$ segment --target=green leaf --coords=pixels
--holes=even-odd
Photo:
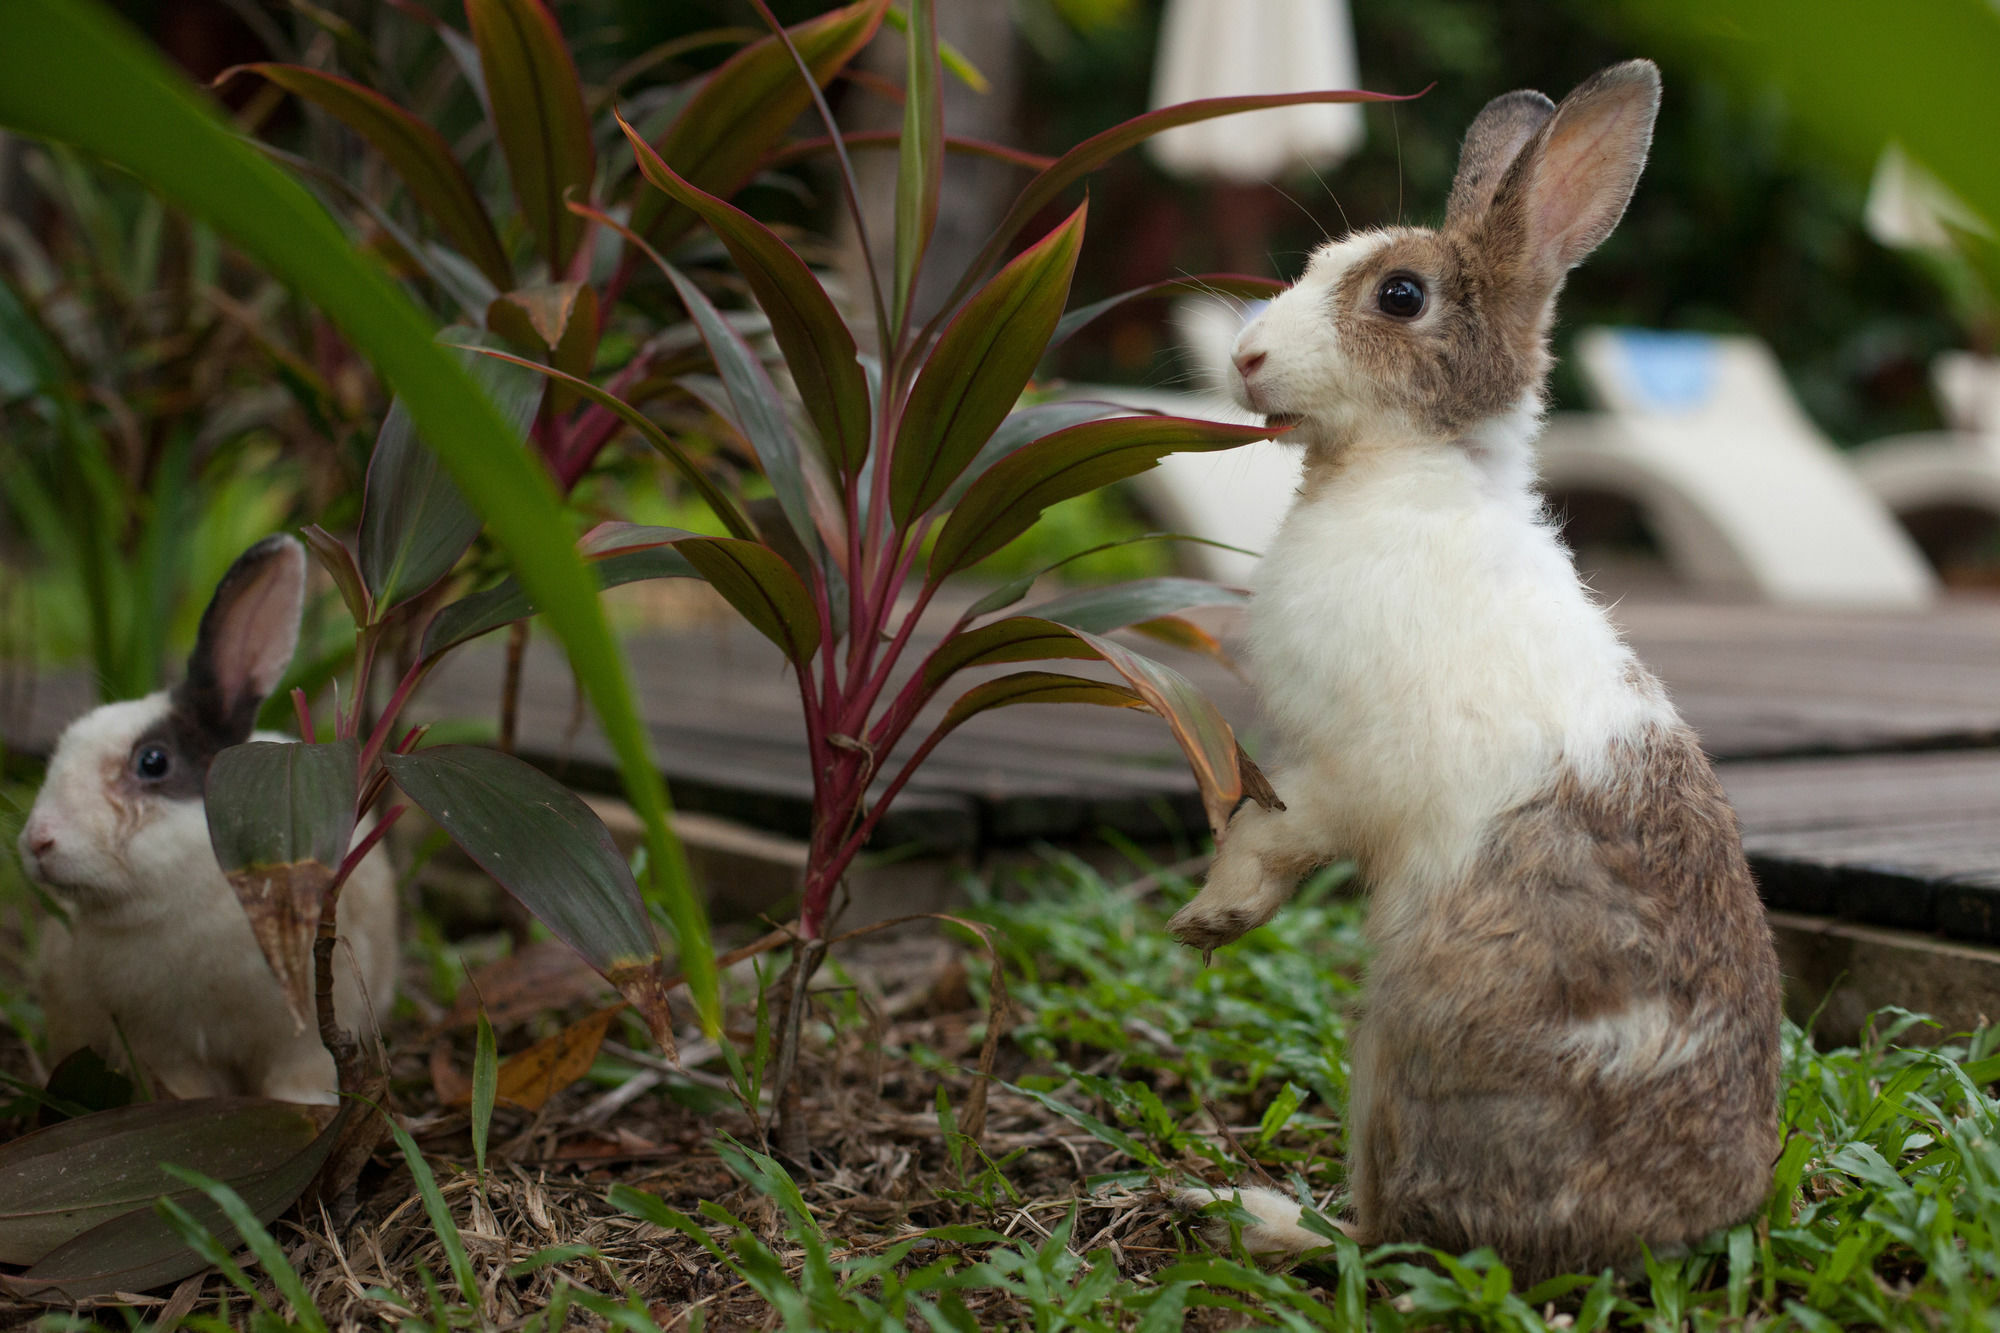
[[[299,187],[243,142],[145,43],[94,0],[16,0],[7,6],[6,41],[0,41],[0,126],[72,143],[133,173],[152,190],[218,229],[316,304],[381,369],[474,505],[565,646],[573,669],[597,711],[633,802],[647,830],[648,862],[681,945],[682,963],[706,1029],[718,1028],[717,983],[703,906],[693,891],[684,853],[667,820],[669,802],[618,651],[587,573],[569,545],[569,529],[545,469],[524,451],[491,450],[490,441],[507,433],[504,420],[451,358],[431,342],[431,324],[375,265],[353,250],[337,224]]]
[[[289,1209],[316,1175],[345,1120],[340,1115],[322,1132],[306,1108],[273,1101],[231,1098],[149,1103],[65,1122],[0,1147],[1,1231],[16,1221],[9,1203],[17,1199],[48,1217],[66,1214],[65,1239],[32,1261],[25,1273],[0,1277],[0,1287],[21,1298],[64,1304],[123,1291],[142,1291],[179,1280],[208,1266],[150,1206],[156,1196],[171,1196],[213,1226],[223,1215],[196,1191],[181,1189],[159,1167],[168,1160],[229,1184],[261,1223]]]
[[[939,40],[937,46],[942,66],[970,90],[983,96],[991,92],[991,83],[963,52],[947,41]],[[884,19],[893,30],[907,33],[909,29],[909,14],[902,6],[890,5]]]
[[[759,360],[735,328],[726,321],[695,285],[670,264],[660,261],[712,356],[739,423],[799,540],[809,545],[815,534],[835,527],[840,521],[824,497],[816,506],[812,497],[816,489],[808,479],[805,462],[783,409],[783,401]],[[844,538],[828,542],[836,551],[844,545]]]
[[[1001,707],[1031,703],[1087,703],[1126,708],[1147,708],[1147,702],[1134,691],[1122,685],[1058,673],[1032,671],[1009,674],[973,687],[952,704],[936,731],[945,734],[980,713]]]
[[[734,536],[749,538],[755,536],[755,529],[731,499],[721,491],[692,458],[665,431],[638,409],[605,390],[566,372],[496,350],[480,349],[486,355],[539,373],[615,413],[668,459]]]
[[[1275,297],[1288,285],[1277,280],[1233,273],[1213,273],[1161,281],[1125,291],[1066,313],[1059,322],[1049,344],[1051,349],[1064,343],[1079,330],[1103,315],[1131,301],[1172,292],[1200,292],[1208,295],[1255,299]]]
[[[477,746],[447,745],[403,755],[385,754],[382,762],[403,792],[437,822],[476,863],[618,988],[641,1013],[662,1049],[673,1052],[674,1041],[658,947],[630,870],[598,816],[568,788],[513,756]]]
[[[511,577],[440,609],[425,630],[420,650],[421,657],[428,661],[461,644],[509,624],[538,614],[537,608],[517,579]],[[700,577],[692,566],[672,549],[647,549],[593,557],[591,567],[603,589],[649,579],[672,577]]]
[[[698,213],[722,240],[768,318],[805,407],[818,432],[830,463],[844,475],[855,475],[866,461],[869,447],[870,404],[867,380],[859,364],[854,337],[810,267],[767,227],[731,205],[696,188],[675,173],[621,118],[620,123],[630,140],[644,178],[679,203]]]
[[[224,750],[213,759],[206,782],[206,809],[212,848],[284,993],[296,1026],[303,1030],[313,1016],[315,967],[312,954],[324,895],[348,850],[355,826],[355,801],[358,791],[358,741],[350,738],[330,743],[251,742]]]
[[[794,664],[803,668],[820,648],[822,632],[813,597],[790,564],[765,544],[731,538],[689,537],[676,543],[682,555],[749,623],[782,649]]]
[[[238,72],[253,72],[294,94],[314,102],[358,134],[382,155],[418,205],[437,225],[449,241],[502,291],[514,285],[511,265],[475,186],[442,137],[433,127],[376,92],[352,80],[305,67],[272,63],[255,63],[227,70],[215,80],[219,85]]]
[[[554,274],[560,275],[567,267],[581,233],[582,220],[566,208],[565,199],[572,190],[579,199],[587,198],[595,171],[594,147],[576,69],[557,22],[540,0],[464,0],[488,95],[494,129],[509,167],[515,194]]]
[[[477,1174],[483,1185],[489,1131],[498,1088],[498,1061],[495,1035],[483,1007],[477,1017],[476,1042],[470,1108],[470,1130]]]
[[[384,612],[429,589],[447,573],[481,532],[482,520],[438,455],[422,440],[400,395],[393,403],[379,435],[366,476],[359,536],[359,567],[374,604]],[[526,453],[523,442],[544,390],[541,381],[493,359],[460,352],[464,363],[506,421],[506,432],[486,442],[485,454]],[[467,335],[464,329],[447,329],[439,338],[456,343]]]
[[[1039,618],[1090,633],[1105,633],[1192,608],[1218,606],[1248,606],[1250,594],[1203,580],[1174,577],[1157,577],[1072,592],[1024,610],[1021,615]]]
[[[1061,430],[1027,445],[995,463],[967,491],[942,528],[930,557],[930,577],[933,583],[997,551],[1032,526],[1047,506],[1150,469],[1165,455],[1177,452],[1208,452],[1240,446],[1270,436],[1267,427],[1239,426],[1174,417],[1133,416],[1090,422]]]
[[[905,323],[925,252],[936,224],[943,170],[944,128],[940,89],[941,69],[935,18],[935,0],[910,0],[903,127],[899,153],[894,236],[894,326],[900,330]]]
[[[316,524],[303,527],[300,534],[307,546],[334,583],[349,613],[357,626],[367,625],[373,620],[373,601],[353,554],[346,544]]]
[[[972,666],[1063,658],[1096,658],[1098,653],[1080,641],[1072,630],[1044,619],[1016,616],[958,634],[941,645],[924,664],[923,673],[927,690],[934,690],[954,673]]]
[[[938,502],[1015,407],[1060,317],[1081,243],[1088,205],[1084,205],[1047,236],[1015,258],[950,321],[917,377],[899,424],[891,468],[891,506],[897,522],[906,523]]]
[[[967,466],[946,490],[938,505],[939,509],[950,509],[958,504],[967,489],[996,462],[1036,439],[1071,426],[1115,415],[1127,415],[1129,410],[1110,403],[1084,400],[1040,404],[1015,410],[1007,416]]]
[[[59,1246],[104,1222],[149,1204],[152,1198],[176,1187],[159,1169],[160,1162],[175,1162],[219,1178],[240,1181],[272,1169],[303,1149],[319,1131],[306,1109],[282,1102],[243,1099],[205,1099],[138,1104],[68,1120],[0,1145],[0,1262],[30,1266]]]
[[[1008,210],[943,307],[950,311],[1005,252],[1013,238],[1069,186],[1121,153],[1166,129],[1227,115],[1275,107],[1321,103],[1401,101],[1409,98],[1362,91],[1321,91],[1214,98],[1176,104],[1124,121],[1078,144],[1030,181]]]
[[[731,198],[754,174],[765,157],[810,105],[811,97],[790,54],[774,35],[750,44],[715,70],[679,113],[657,144],[660,156],[687,182],[717,198]],[[831,79],[874,37],[888,0],[861,0],[788,29],[793,43],[822,86]],[[668,245],[695,223],[694,212],[650,194],[634,201],[631,228],[660,246]]]

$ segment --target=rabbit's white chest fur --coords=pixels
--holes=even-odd
[[[1603,770],[1612,744],[1672,714],[1581,582],[1533,492],[1528,446],[1539,424],[1531,401],[1488,424],[1464,445],[1355,447],[1334,460],[1310,462],[1303,491],[1259,569],[1249,642],[1269,723],[1290,747],[1278,791],[1322,831],[1321,855],[1356,855],[1379,891],[1447,885],[1468,866],[1491,819],[1536,793],[1564,760],[1586,778]]]

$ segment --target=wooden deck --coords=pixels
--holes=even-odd
[[[1769,607],[1630,600],[1614,611],[1642,658],[1660,674],[1713,756],[1742,819],[1747,847],[1772,908],[2000,945],[2000,600],[1958,601],[1918,615],[1868,615],[1780,611]],[[1198,841],[1205,827],[1193,784],[1163,724],[1122,710],[1052,706],[1013,708],[975,720],[943,744],[876,837],[877,848],[980,856],[1041,841],[1085,840],[1107,831],[1141,842]],[[684,632],[631,640],[630,657],[663,768],[678,806],[797,838],[808,830],[810,787],[793,681],[773,648],[752,632],[721,619]],[[584,787],[614,785],[608,748],[579,708],[559,652],[540,640],[532,647],[521,720],[522,753]],[[497,643],[464,652],[436,676],[423,711],[490,717],[501,671]],[[0,731],[13,749],[40,750],[82,700],[76,682],[45,682],[30,708],[0,697]],[[1250,686],[1210,660],[1173,653],[1170,660],[1210,690],[1255,753],[1262,739]]]

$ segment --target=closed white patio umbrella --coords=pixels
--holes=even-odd
[[[1152,96],[1153,106],[1213,97],[1354,88],[1358,81],[1353,35],[1345,0],[1166,0]],[[1170,130],[1150,140],[1149,151],[1160,165],[1177,175],[1246,183],[1274,180],[1306,169],[1323,169],[1342,160],[1363,141],[1361,108],[1349,104],[1318,104],[1271,109],[1211,120]]]

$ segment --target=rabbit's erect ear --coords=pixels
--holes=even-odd
[[[1555,114],[1555,104],[1540,92],[1525,89],[1504,94],[1489,102],[1466,132],[1447,207],[1447,225],[1469,223],[1484,213],[1511,164],[1531,137]]]
[[[222,748],[248,739],[261,704],[275,689],[296,650],[305,588],[306,560],[302,544],[288,535],[274,535],[254,544],[227,570],[204,614],[185,678],[175,692],[175,702]]]
[[[1597,247],[1614,229],[1632,195],[1645,162],[1660,98],[1658,69],[1649,61],[1634,60],[1606,68],[1576,88],[1519,152],[1495,192],[1482,224],[1487,255],[1503,273],[1518,272],[1552,296],[1565,274]]]

